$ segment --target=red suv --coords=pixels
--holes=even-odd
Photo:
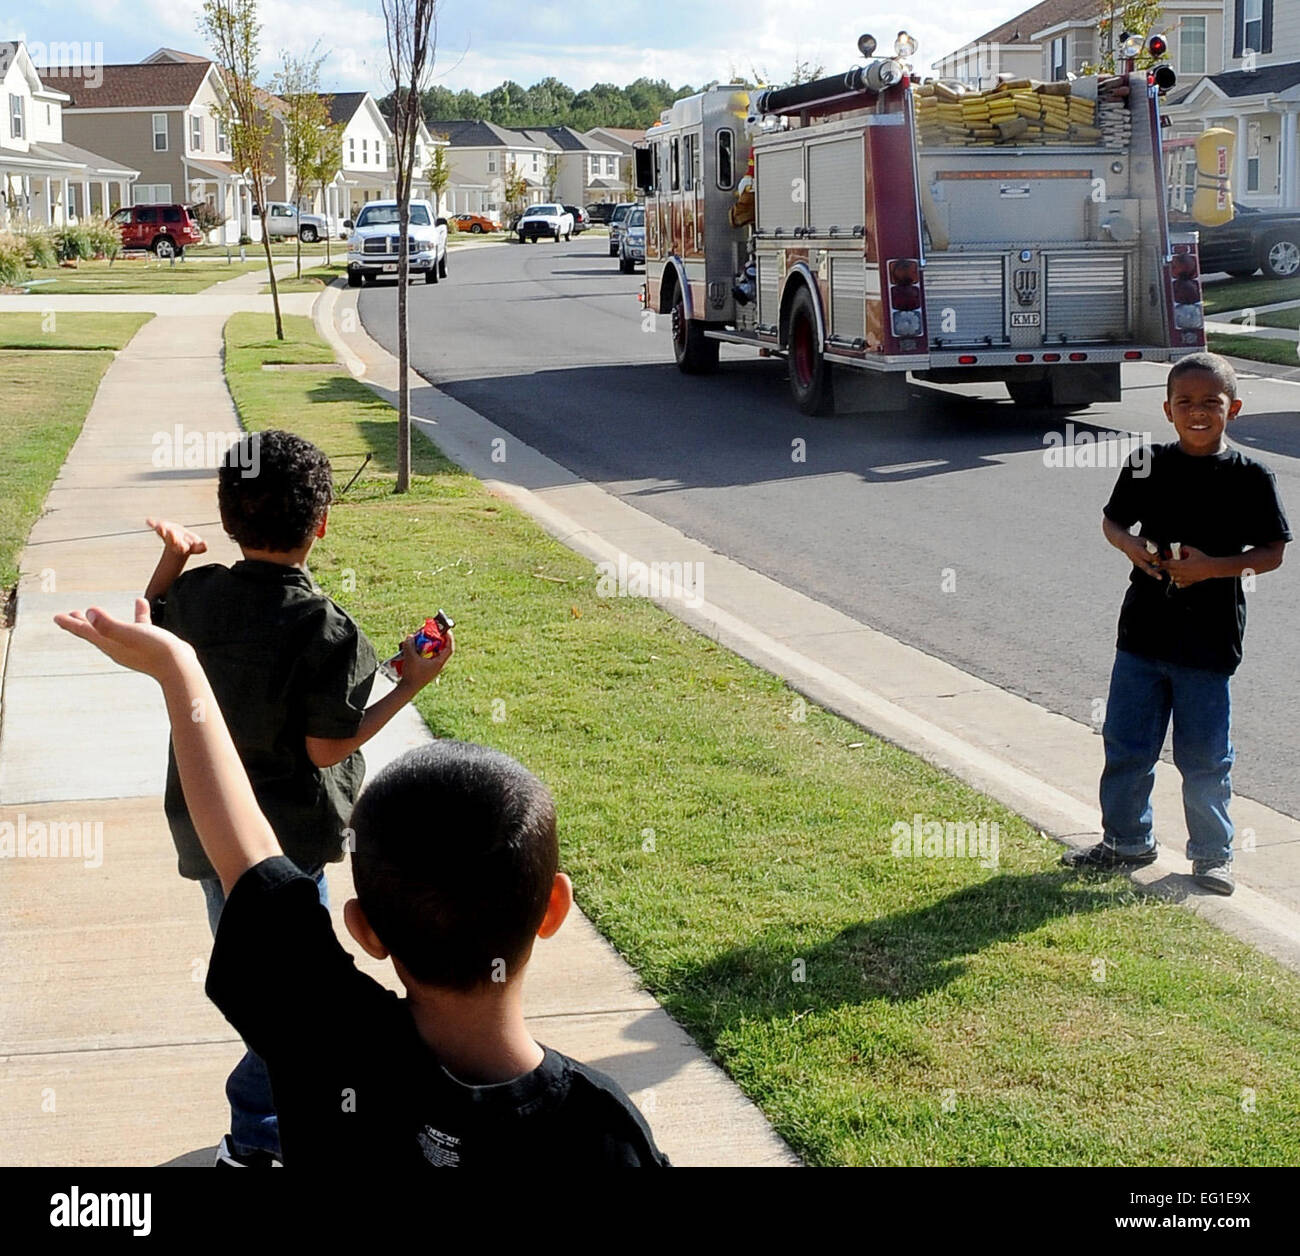
[[[114,213],[109,222],[121,229],[123,248],[129,250],[150,250],[159,258],[182,256],[186,246],[202,244],[203,235],[186,206],[177,204],[170,205],[152,204],[123,208]]]

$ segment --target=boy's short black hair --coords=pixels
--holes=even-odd
[[[292,551],[306,543],[319,526],[333,498],[333,480],[329,460],[318,447],[301,437],[286,431],[275,429],[246,435],[228,450],[218,473],[218,499],[223,528],[240,547],[282,553]]]
[[[361,907],[378,937],[414,978],[428,985],[464,991],[511,975],[527,957],[546,912],[559,860],[554,803],[545,786],[519,763],[501,752],[468,743],[441,740],[407,753],[384,768],[363,791],[352,812],[354,882]]]
[[[1195,372],[1202,372],[1213,375],[1218,383],[1222,392],[1232,400],[1236,400],[1238,393],[1238,382],[1235,370],[1227,359],[1217,354],[1208,352],[1199,352],[1185,357],[1174,364],[1169,373],[1167,384],[1167,398],[1172,398],[1175,382],[1184,375]]]

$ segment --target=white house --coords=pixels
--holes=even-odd
[[[63,111],[69,100],[68,93],[56,88],[33,63],[22,41],[0,43],[0,102],[5,110],[0,126],[0,229],[27,222],[43,225],[61,225],[81,221],[102,220],[123,204],[130,204],[130,189],[140,172],[126,162],[99,155],[65,141]]]
[[[1219,0],[1221,41],[1213,50],[1213,69],[1202,78],[1179,86],[1170,97],[1168,111],[1179,131],[1192,134],[1211,126],[1224,126],[1235,131],[1237,138],[1233,185],[1236,198],[1248,207],[1300,207],[1300,5],[1291,0],[1276,5],[1270,0]]]

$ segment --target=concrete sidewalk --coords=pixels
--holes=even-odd
[[[793,685],[815,701],[966,781],[1069,845],[1088,846],[1101,839],[1097,787],[1103,762],[1102,740],[1095,729],[1060,716],[898,641],[721,555],[574,474],[412,373],[411,413],[446,455],[539,521],[555,538],[596,562],[697,563],[706,576],[702,605],[659,599],[675,616]],[[1300,821],[1246,798],[1234,797],[1233,816],[1238,829],[1237,893],[1227,900],[1195,888],[1185,859],[1180,777],[1170,763],[1159,763],[1154,799],[1160,857],[1132,877],[1136,883],[1175,900],[1300,971]],[[366,334],[355,311],[356,294],[337,287],[326,290],[315,310],[316,324],[354,374],[395,403],[397,360]]]
[[[222,1084],[243,1048],[202,990],[211,945],[200,887],[180,880],[161,805],[167,740],[165,713],[156,684],[121,670],[52,625],[52,613],[95,603],[124,614],[153,569],[160,547],[142,519],[155,514],[181,521],[208,540],[208,560],[231,562],[239,555],[219,531],[213,468],[157,467],[153,454],[180,423],[185,433],[224,434],[238,427],[221,368],[222,326],[235,310],[271,308],[258,273],[187,297],[99,298],[94,308],[159,310],[111,365],[21,559],[18,605],[0,700],[0,820],[32,834],[40,824],[103,839],[81,844],[79,857],[11,859],[0,868],[0,1059],[0,1165],[211,1165],[213,1148],[229,1124]],[[539,944],[525,991],[530,1024],[538,1039],[612,1074],[642,1107],[665,1153],[681,1165],[790,1165],[798,1161],[757,1110],[643,989],[632,970],[577,911],[553,941]],[[371,771],[430,734],[410,707],[365,749]],[[346,863],[328,868],[336,931],[364,968],[397,989],[391,966],[376,964],[354,947],[342,926],[341,905],[353,893]],[[285,297],[285,312],[301,311],[308,297]]]

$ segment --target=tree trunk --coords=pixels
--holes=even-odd
[[[267,264],[274,314],[277,340],[285,340],[282,322],[276,278],[267,221],[267,209],[264,193],[259,202],[262,237]]]
[[[410,487],[410,411],[407,291],[409,275],[409,248],[406,241],[409,228],[409,197],[401,194],[402,173],[399,169],[399,241],[397,319],[399,358],[398,413],[398,461],[395,493],[407,493]]]

